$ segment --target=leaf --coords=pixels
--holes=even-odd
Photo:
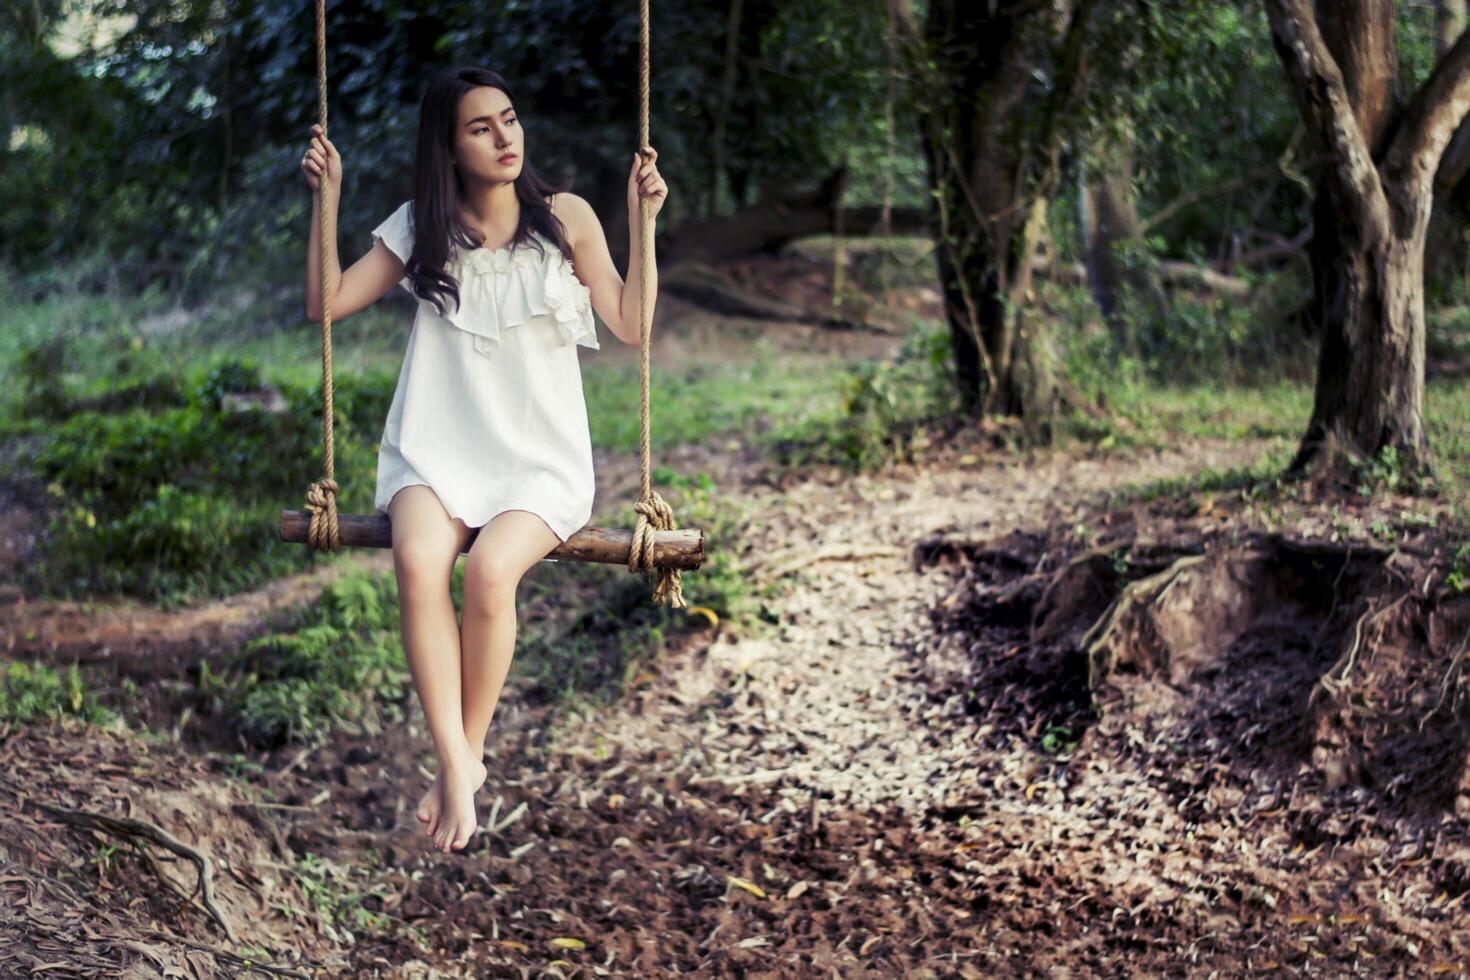
[[[585,949],[587,944],[583,941],[574,937],[555,937],[549,941],[551,945],[563,948],[576,949]]]
[[[750,893],[760,898],[767,898],[766,893],[757,885],[744,879],[734,876],[727,875],[726,878],[729,883]]]
[[[687,609],[688,614],[696,614],[703,615],[709,622],[712,627],[718,628],[719,624],[719,617],[713,610],[707,607],[699,606],[694,606]]]

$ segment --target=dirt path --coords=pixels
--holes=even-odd
[[[608,712],[557,718],[506,696],[491,731],[491,777],[481,795],[483,830],[468,853],[446,856],[427,850],[412,815],[429,753],[420,718],[375,740],[341,739],[299,758],[274,758],[256,784],[275,794],[278,809],[242,808],[237,786],[176,750],[162,749],[148,780],[173,776],[157,820],[233,859],[238,872],[218,886],[262,946],[301,950],[330,976],[945,976],[1242,975],[1282,966],[1310,975],[1401,975],[1459,970],[1455,904],[1432,890],[1454,858],[1451,836],[1438,862],[1409,864],[1388,820],[1334,858],[1290,831],[1281,801],[1255,772],[1198,746],[1175,745],[1179,733],[1111,718],[1065,754],[1036,751],[1037,719],[1018,710],[1014,686],[992,690],[990,703],[974,703],[972,650],[935,635],[931,615],[956,601],[952,574],[914,560],[914,544],[931,539],[982,540],[1077,522],[1091,494],[1111,486],[1254,462],[1263,447],[1195,444],[1134,460],[1008,459],[770,485],[739,458],[688,448],[663,461],[707,473],[760,518],[750,544],[753,575],[796,574],[798,585],[776,604],[772,636],[698,635],[660,663],[660,672]],[[251,905],[265,868],[310,854],[379,918],[353,930],[269,912],[309,903],[299,886],[275,874],[280,902]],[[31,745],[22,731],[0,745],[16,785],[44,784],[63,747]],[[111,796],[81,774],[64,789],[77,804]],[[637,461],[601,461],[609,493],[626,483]],[[151,955],[172,962],[204,954],[152,938]],[[93,951],[119,967],[147,962],[115,943]],[[99,739],[87,751],[125,757],[129,743]],[[37,942],[47,927],[30,919],[17,933]],[[985,654],[1002,664],[1018,650],[1002,647]],[[315,946],[299,937],[301,922],[314,929]]]

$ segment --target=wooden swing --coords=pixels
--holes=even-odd
[[[545,557],[552,559],[627,565],[630,572],[657,573],[652,600],[684,608],[679,569],[698,569],[703,559],[703,530],[676,528],[672,509],[650,485],[650,412],[649,408],[651,305],[648,272],[653,262],[653,231],[649,200],[640,197],[641,467],[641,494],[634,506],[637,516],[633,530],[583,527]],[[307,487],[305,510],[282,510],[278,529],[282,541],[307,544],[309,550],[339,551],[342,546],[391,548],[391,524],[387,515],[338,515],[336,508],[338,485],[334,478],[333,401],[330,299],[328,295],[327,229],[324,194],[318,196],[321,207],[323,408],[325,477]],[[640,0],[640,101],[639,148],[649,145],[649,0]],[[325,137],[327,130],[324,0],[317,0],[316,7],[319,124]],[[476,528],[461,551],[466,553],[479,533]]]

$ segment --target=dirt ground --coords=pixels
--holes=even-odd
[[[479,832],[463,854],[431,851],[412,815],[433,758],[420,715],[374,739],[340,736],[318,749],[258,753],[244,770],[164,736],[23,726],[0,732],[0,976],[745,977],[1245,976],[1267,971],[1314,976],[1460,975],[1470,963],[1470,811],[1465,764],[1470,735],[1454,650],[1470,617],[1449,593],[1426,594],[1425,658],[1381,631],[1363,648],[1399,649],[1400,687],[1374,690],[1337,713],[1307,699],[1317,681],[1342,664],[1333,641],[1347,563],[1320,564],[1397,512],[1392,501],[1325,518],[1310,500],[1288,513],[1224,494],[1117,504],[1103,495],[1123,485],[1252,463],[1267,446],[1196,441],[1133,456],[1004,455],[956,440],[919,464],[859,477],[818,470],[778,477],[738,450],[686,446],[659,462],[711,473],[722,492],[760,518],[737,548],[753,578],[788,581],[770,636],[740,636],[721,623],[689,636],[612,709],[565,716],[528,704],[508,686],[492,725]],[[311,598],[329,569],[252,594],[165,616],[140,607],[62,607],[10,595],[0,639],[13,656],[112,661],[120,671],[163,683],[193,637],[226,646],[263,627],[274,609]],[[1300,575],[1252,578],[1253,615],[1238,622],[1206,618],[1208,586],[1238,600],[1245,570],[1282,567],[1296,553],[1268,535],[1286,525],[1325,548]],[[1419,684],[1432,666],[1435,689],[1457,691],[1418,743],[1403,742],[1404,720],[1374,730],[1372,708]],[[179,848],[129,846],[119,833],[67,824],[56,807],[135,819],[166,830]],[[599,500],[613,500],[635,475],[636,459],[598,458]],[[1441,780],[1393,780],[1407,745],[1434,762]],[[1348,766],[1324,747],[1336,740],[1397,746]],[[197,892],[194,854],[208,857],[216,917]],[[347,893],[365,914],[333,921],[321,901]],[[1328,609],[1283,583],[1331,580]],[[1379,565],[1351,574],[1372,612]],[[1432,534],[1414,545],[1437,555]],[[359,559],[386,570],[382,553]]]

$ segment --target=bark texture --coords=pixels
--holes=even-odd
[[[1370,0],[1348,0],[1315,6],[1308,0],[1266,0],[1274,41],[1306,128],[1325,156],[1313,208],[1315,234],[1309,248],[1314,280],[1313,314],[1322,336],[1313,414],[1292,469],[1339,469],[1358,458],[1379,456],[1386,448],[1396,451],[1408,469],[1428,462],[1423,417],[1425,331],[1423,300],[1424,252],[1436,171],[1449,141],[1470,107],[1470,47],[1463,36],[1443,57],[1429,79],[1406,105],[1398,94],[1393,5]]]
[[[1032,282],[1032,257],[1043,227],[1048,194],[1056,182],[1062,138],[1060,111],[1075,94],[1084,68],[1083,28],[1093,2],[1005,0],[981,4],[950,0],[932,0],[921,26],[906,0],[888,0],[916,85],[922,147],[933,193],[930,215],[938,242],[937,257],[955,356],[955,373],[962,405],[968,412],[1024,416],[1046,399],[1036,390],[1043,386],[1027,335],[1024,310]],[[1050,75],[1049,99],[1026,99],[1039,72]]]

